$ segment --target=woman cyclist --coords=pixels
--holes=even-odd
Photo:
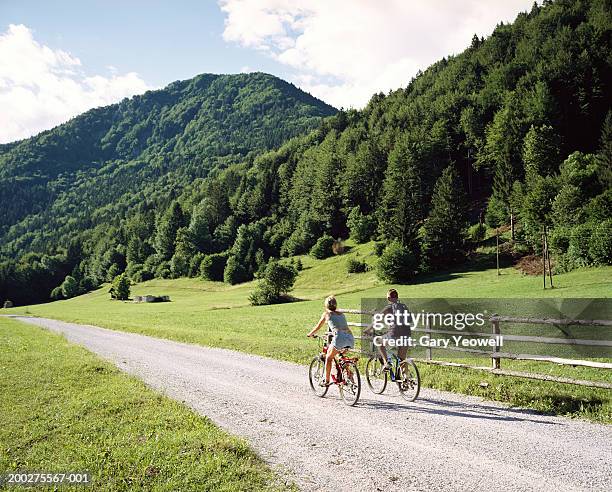
[[[331,369],[333,360],[340,350],[354,347],[354,337],[348,326],[348,324],[344,314],[337,312],[337,302],[335,296],[330,296],[325,299],[324,305],[325,309],[317,325],[308,333],[307,337],[312,337],[323,325],[326,321],[332,335],[332,339],[327,351],[325,371],[325,380],[320,382],[320,386],[329,386]]]

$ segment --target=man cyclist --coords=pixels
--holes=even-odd
[[[409,311],[407,306],[399,301],[398,293],[396,289],[390,289],[387,293],[387,298],[388,304],[380,313],[384,317],[389,314],[393,314],[394,322],[389,327],[384,339],[388,340],[401,341],[406,342],[411,333],[411,327],[410,323],[405,323],[406,319],[409,315]],[[377,347],[384,363],[383,370],[391,370],[391,364],[384,343]],[[404,360],[407,355],[408,345],[405,343],[397,345],[399,359]]]

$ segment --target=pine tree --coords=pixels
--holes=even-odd
[[[418,232],[424,216],[423,193],[421,175],[421,171],[413,154],[409,149],[407,139],[402,137],[396,144],[389,156],[389,162],[384,183],[380,207],[378,211],[378,226],[380,235],[389,241],[397,241],[414,253],[418,252]]]
[[[158,221],[156,228],[155,245],[155,249],[162,260],[168,260],[172,258],[175,250],[175,244],[177,232],[180,227],[186,226],[184,213],[179,203],[175,201]]]
[[[191,217],[189,228],[190,237],[197,250],[201,252],[207,253],[212,250],[212,238],[209,227],[209,223],[206,212],[206,206],[204,201],[194,207]]]
[[[454,166],[451,165],[445,169],[435,185],[431,203],[431,210],[424,226],[424,253],[429,266],[434,266],[449,264],[459,259],[462,255],[462,249],[464,242],[466,228],[468,224],[467,217],[467,210],[465,193],[459,176]]]
[[[597,156],[599,181],[604,189],[612,189],[612,110],[608,112],[603,125],[601,134],[599,152]]]

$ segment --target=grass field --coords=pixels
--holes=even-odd
[[[383,298],[389,286],[381,283],[372,271],[359,274],[346,274],[346,260],[354,255],[372,265],[376,261],[371,243],[352,247],[347,254],[320,261],[303,255],[304,268],[296,282],[293,295],[304,301],[288,304],[255,307],[249,306],[248,295],[254,286],[253,282],[235,286],[193,279],[155,280],[135,285],[132,294],[170,295],[172,303],[138,304],[110,300],[106,287],[74,299],[1,311],[15,314],[20,313],[100,326],[203,345],[228,348],[301,363],[308,362],[317,346],[304,335],[317,320],[322,310],[322,298],[331,293],[337,294],[340,307],[360,308],[361,298]],[[482,264],[467,271],[454,271],[418,278],[415,284],[396,286],[404,299],[417,298],[496,297],[513,298],[564,297],[609,297],[612,292],[612,267],[584,269],[554,277],[556,289],[543,291],[540,278],[526,276],[511,268],[502,269],[500,277],[494,269],[483,269]],[[428,386],[467,393],[547,411],[601,420],[611,420],[609,391],[502,377],[455,368],[423,367],[424,382]],[[503,361],[503,368],[529,370],[536,368],[539,372],[576,378],[610,380],[610,375],[602,371],[534,363]]]
[[[136,379],[123,374],[111,364],[104,362],[84,349],[70,344],[59,336],[11,319],[0,318],[0,422],[0,474],[12,471],[91,472],[93,490],[273,490],[282,488],[274,475],[243,441],[228,435],[211,423],[180,404],[157,394]]]

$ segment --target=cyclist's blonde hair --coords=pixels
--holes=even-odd
[[[337,308],[337,301],[335,297],[333,296],[329,296],[325,299],[324,304],[325,308],[331,311],[335,311]]]

